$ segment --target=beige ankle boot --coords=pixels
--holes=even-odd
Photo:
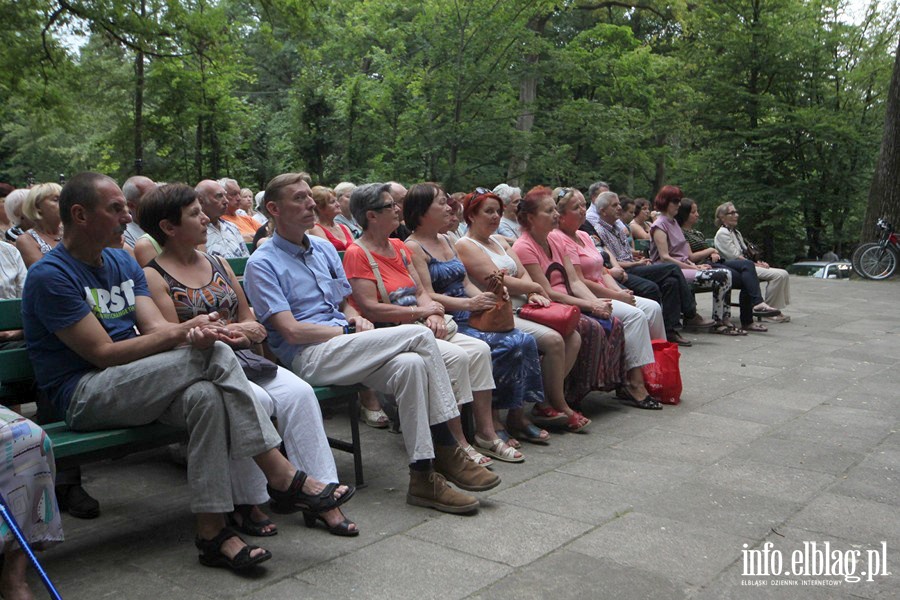
[[[476,498],[453,489],[442,475],[434,471],[420,471],[410,470],[410,480],[407,498],[407,503],[411,505],[433,508],[447,513],[462,514],[475,511],[479,506],[479,502]]]
[[[434,469],[448,480],[463,490],[472,491],[485,491],[493,488],[500,484],[500,477],[486,468],[475,464],[467,458],[464,452],[457,444],[453,446],[435,446]]]

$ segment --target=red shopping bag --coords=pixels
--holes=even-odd
[[[675,405],[679,404],[682,391],[682,383],[679,364],[680,354],[677,344],[663,340],[653,340],[652,345],[655,359],[655,363],[642,366],[642,371],[645,385],[650,395],[661,403]]]

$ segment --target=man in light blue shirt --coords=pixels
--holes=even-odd
[[[376,330],[345,301],[352,291],[335,248],[325,240],[306,234],[315,224],[314,205],[306,173],[290,173],[277,176],[267,185],[264,204],[276,228],[271,242],[260,247],[249,259],[245,273],[245,289],[260,322],[266,326],[271,348],[282,362],[312,385],[350,385],[359,383],[396,397],[400,422],[410,464],[410,481],[407,503],[453,513],[469,513],[480,506],[476,497],[456,491],[447,484],[447,479],[468,491],[483,491],[499,485],[499,477],[468,460],[447,427],[447,421],[460,418],[456,401],[443,359],[430,328],[410,324]]]

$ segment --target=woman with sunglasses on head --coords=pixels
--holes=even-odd
[[[550,234],[550,238],[559,242],[566,252],[578,279],[593,297],[610,299],[612,303],[612,316],[622,321],[624,331],[626,380],[617,389],[618,396],[639,408],[657,410],[663,408],[660,403],[651,398],[645,386],[641,366],[655,362],[651,339],[665,339],[666,332],[660,305],[654,301],[638,297],[630,290],[622,289],[606,270],[603,257],[592,241],[589,234],[579,229],[585,220],[586,208],[584,196],[576,188],[557,188],[554,192],[558,214],[558,228]]]
[[[493,410],[507,410],[507,424],[517,431],[532,431],[524,412],[525,402],[544,404],[545,399],[537,344],[532,336],[515,328],[507,332],[487,332],[476,329],[470,325],[470,313],[485,311],[495,306],[499,298],[490,292],[483,292],[470,282],[465,268],[445,233],[451,224],[452,210],[447,201],[447,196],[439,186],[427,183],[414,186],[409,190],[404,207],[405,221],[414,233],[406,241],[413,254],[413,263],[425,288],[433,300],[440,302],[455,319],[461,333],[483,341],[490,347],[495,388],[492,398]],[[499,422],[494,423],[500,440],[515,448],[521,445],[516,438],[508,436]],[[481,447],[497,445],[497,440],[477,440]]]
[[[727,202],[717,207],[715,221],[720,227],[715,236],[715,248],[724,259],[729,260],[745,257],[754,261],[759,281],[766,281],[765,302],[774,309],[783,310],[790,302],[790,276],[784,269],[773,268],[759,257],[747,257],[749,247],[737,227],[739,214],[733,203]],[[769,321],[779,323],[790,322],[790,317],[783,314],[766,317]]]
[[[523,233],[512,247],[533,281],[540,284],[549,298],[553,301],[578,307],[582,314],[577,327],[582,343],[576,363],[566,381],[566,397],[569,404],[577,406],[590,391],[602,389],[613,389],[625,381],[624,357],[624,335],[622,323],[613,317],[611,300],[597,298],[580,282],[564,247],[549,235],[557,228],[559,218],[552,190],[543,185],[531,189],[519,203],[517,218]],[[579,422],[588,421],[579,413],[567,406],[568,427],[577,430]]]
[[[497,195],[483,188],[479,188],[464,200],[464,218],[469,227],[466,235],[455,246],[473,284],[484,290],[483,281],[500,268],[505,271],[504,281],[514,307],[518,308],[528,303],[540,306],[549,306],[550,300],[542,286],[533,281],[512,248],[498,231],[503,213],[502,201]],[[551,328],[515,315],[514,319],[516,328],[531,334],[535,339],[542,357],[541,372],[547,404],[535,407],[539,414],[552,410],[561,415],[569,408],[565,398],[565,379],[576,362],[581,345],[581,337],[576,330],[564,337]],[[511,435],[535,443],[545,443],[550,435],[532,424],[523,429],[514,423],[506,423]]]

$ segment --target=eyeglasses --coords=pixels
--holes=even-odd
[[[727,216],[736,215],[740,214],[735,210],[732,210],[725,213],[723,213]]]
[[[474,195],[476,196],[493,193],[491,192],[493,191],[483,187],[476,187],[474,191]]]
[[[571,193],[572,189],[570,188],[562,188],[557,194],[557,199],[560,200],[570,193]]]
[[[391,203],[387,203],[380,206],[371,208],[370,210],[377,211],[382,211],[386,209],[393,209],[397,206],[395,202],[389,202]]]

